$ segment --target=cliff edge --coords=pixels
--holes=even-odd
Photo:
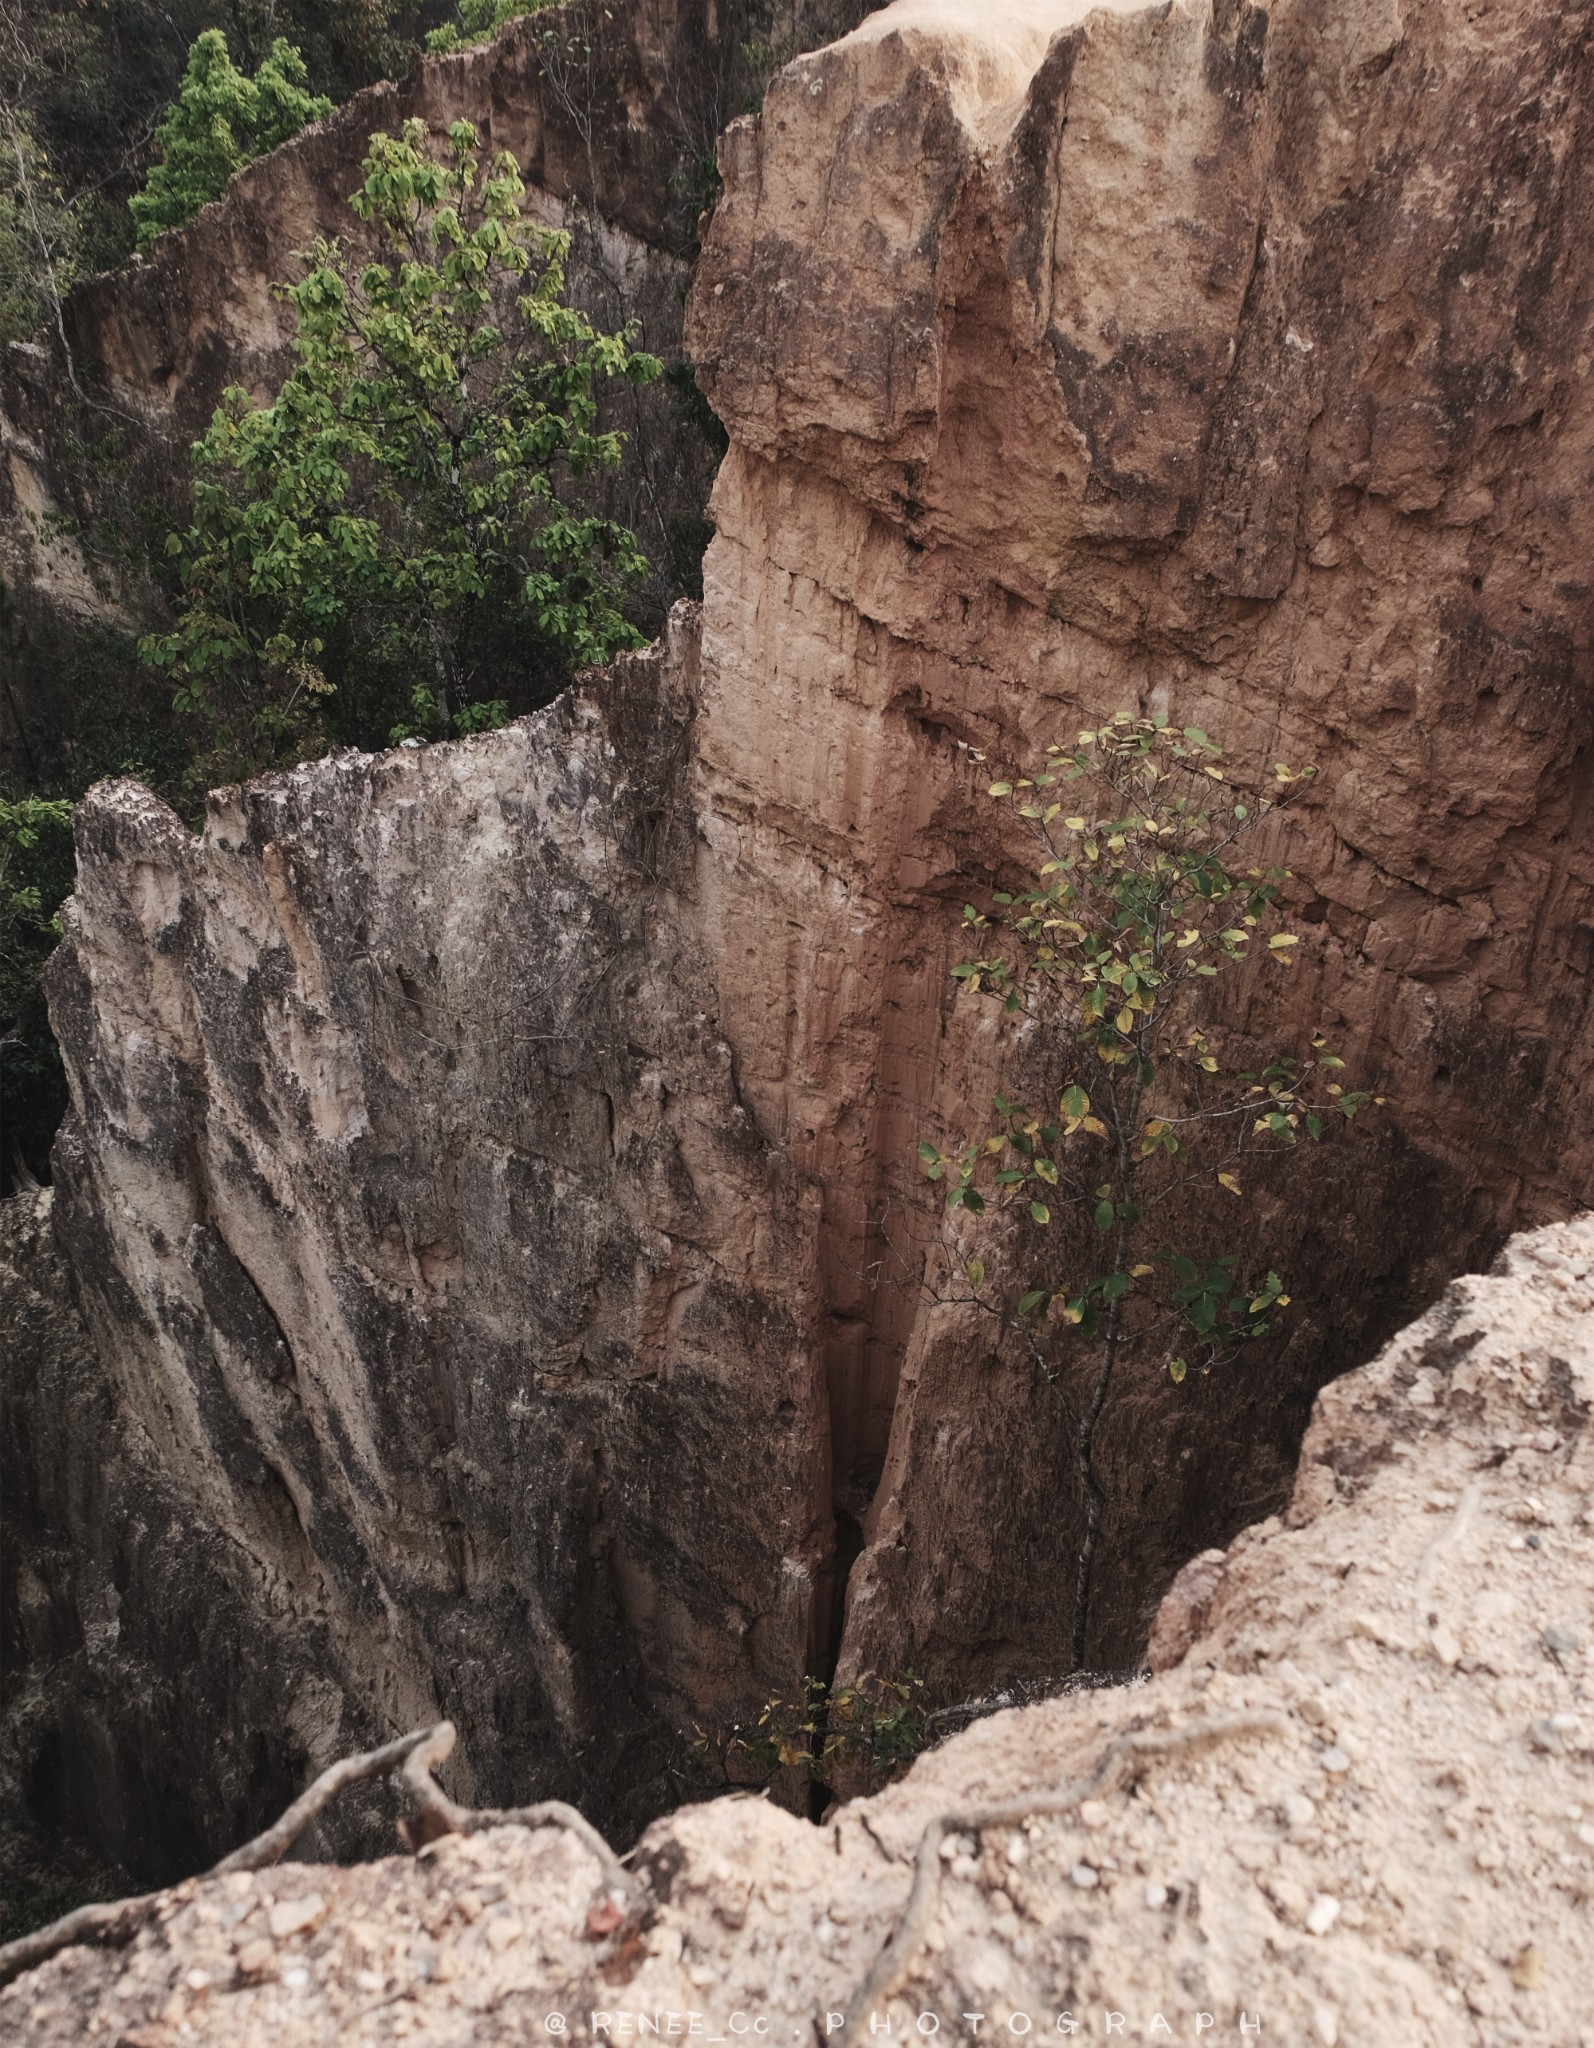
[[[594,1856],[558,1827],[444,1836],[416,1858],[345,1868],[301,1864],[177,1887],[126,1950],[70,1949],[0,1993],[0,2030],[32,2048],[103,2038],[136,2048],[387,2041],[445,2045],[666,2035],[797,2040],[1066,2035],[1411,2048],[1593,2040],[1585,1998],[1594,1949],[1594,1441],[1594,1218],[1516,1237],[1488,1276],[1462,1279],[1375,1360],[1320,1395],[1288,1510],[1186,1568],[1158,1614],[1149,1683],[996,1715],[919,1761],[898,1787],[810,1826],[756,1798],[720,1799],[655,1824],[630,1860],[640,1888],[622,1913]],[[901,1940],[916,1853],[930,1828],[932,1885]]]
[[[618,1831],[680,1804],[691,1731],[830,1673],[918,1671],[943,1701],[1066,1670],[1081,1510],[1067,1413],[1025,1355],[921,1286],[941,1224],[914,1147],[958,1135],[1000,1077],[1000,1046],[955,994],[959,906],[1009,858],[957,740],[1015,762],[1126,706],[1169,711],[1216,734],[1243,775],[1280,757],[1321,770],[1278,845],[1302,962],[1289,977],[1236,976],[1212,1031],[1233,1066],[1322,1029],[1390,1104],[1366,1138],[1280,1158],[1247,1216],[1294,1298],[1287,1327],[1224,1371],[1126,1387],[1097,1442],[1109,1507],[1087,1661],[1133,1668],[1170,1580],[1286,1500],[1314,1396],[1520,1230],[1594,1201],[1589,616],[1594,64],[1588,5],[1374,0],[960,7],[905,0],[778,75],[759,114],[732,124],[685,323],[701,383],[728,429],[700,611],[679,610],[664,642],[510,729],[452,746],[335,757],[216,798],[198,836],[135,785],[101,784],[79,809],[80,882],[50,986],[74,1107],[59,1144],[55,1222],[106,1380],[105,1440],[63,1442],[18,1547],[43,1592],[18,1613],[19,1668],[82,1656],[95,1676],[23,1731],[40,1810],[98,1817],[106,1856],[145,1840],[96,1789],[141,1778],[168,1825],[154,1882],[230,1847],[333,1753],[450,1715],[474,1798],[573,1797]],[[75,1514],[89,1566],[65,1568],[51,1532]],[[196,1731],[184,1754],[147,1737],[164,1722]],[[1232,1227],[1191,1198],[1190,1235]]]

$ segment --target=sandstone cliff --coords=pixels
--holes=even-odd
[[[674,893],[691,830],[680,803],[692,721],[691,615],[666,649],[619,663],[599,686],[480,744],[341,757],[217,799],[200,839],[135,784],[102,785],[80,812],[82,877],[53,975],[53,1006],[80,1108],[57,1147],[57,1218],[105,1374],[109,1432],[79,1445],[94,1471],[95,1508],[74,1534],[131,1611],[87,1652],[98,1682],[56,1697],[75,1731],[61,1762],[136,1747],[173,1830],[219,1844],[303,1758],[441,1710],[486,1734],[470,1759],[478,1797],[505,1797],[532,1776],[626,1825],[659,1808],[673,1734],[803,1670],[825,1523],[809,1294],[816,1200],[739,1101],[735,1058],[703,1007],[711,970]],[[205,1767],[154,1734],[190,1690],[203,1702]],[[86,1606],[82,1576],[25,1618],[34,1655]],[[63,1426],[43,1391],[26,1404],[31,1438]],[[180,1501],[181,1527],[150,1503]]]
[[[973,1678],[1056,1653],[1055,1578],[1069,1543],[1058,1424],[1021,1366],[994,1373],[975,1333],[868,1287],[916,1135],[963,1131],[990,1058],[947,1004],[945,927],[971,873],[1000,866],[950,742],[961,736],[1021,762],[1089,714],[1153,705],[1225,736],[1245,766],[1313,759],[1323,779],[1285,846],[1312,955],[1283,996],[1254,988],[1230,1043],[1267,1045],[1321,1022],[1394,1091],[1397,1110],[1377,1150],[1313,1160],[1310,1182],[1281,1177],[1266,1235],[1306,1310],[1281,1358],[1190,1397],[1165,1387],[1122,1409],[1112,1459],[1133,1551],[1114,1554],[1119,1607],[1098,1654],[1123,1661],[1173,1558],[1229,1532],[1285,1478],[1309,1393],[1514,1224],[1591,1194],[1590,558],[1594,513],[1579,478],[1594,438],[1587,261],[1594,233],[1593,62],[1587,7],[1346,4],[1005,5],[973,12],[904,2],[788,70],[721,148],[727,186],[694,281],[687,340],[732,444],[714,491],[699,748],[709,842],[741,887],[720,969],[725,1021],[753,1108],[824,1188],[833,1456],[872,1546],[854,1578],[844,1669],[955,1666]]]
[[[956,1131],[997,1072],[997,1044],[951,1001],[957,904],[1004,856],[955,760],[957,736],[1015,755],[1127,702],[1171,706],[1253,761],[1315,759],[1324,772],[1286,847],[1309,954],[1284,995],[1257,984],[1227,1027],[1244,1047],[1326,1026],[1393,1096],[1378,1135],[1277,1173],[1258,1224],[1297,1301],[1286,1341],[1223,1380],[1131,1389],[1103,1446],[1115,1505],[1092,1661],[1129,1665],[1173,1571],[1283,1500],[1313,1394],[1518,1225],[1590,1198],[1588,671],[1590,106],[1588,8],[1522,4],[1082,8],[1035,2],[981,13],[902,4],[780,76],[758,120],[735,125],[687,324],[705,388],[729,429],[701,620],[679,614],[668,645],[507,733],[428,752],[337,759],[217,800],[202,839],[129,785],[102,786],[81,811],[81,887],[53,984],[75,1109],[61,1146],[57,1221],[105,1373],[116,1444],[100,1495],[63,1459],[107,1586],[128,1583],[151,1473],[198,1536],[148,1552],[142,1650],[93,1709],[102,1755],[141,1753],[195,1843],[216,1848],[336,1745],[450,1711],[479,1797],[568,1790],[619,1824],[670,1802],[681,1727],[830,1667],[921,1670],[944,1696],[1062,1668],[1076,1513],[1064,1417],[1031,1371],[918,1290],[937,1227],[911,1165],[915,1139]],[[226,1616],[202,1741],[169,1772],[124,1731],[159,1718],[164,1658]],[[84,1576],[40,1601],[24,1655],[48,1663],[110,1600]],[[42,1718],[57,1775],[87,1768]]]
[[[570,1834],[510,1828],[438,1841],[420,1858],[349,1868],[291,1866],[177,1887],[129,1948],[70,1950],[0,1993],[0,2028],[31,2048],[103,2038],[137,2045],[410,2041],[437,2044],[636,2038],[647,2033],[796,2040],[1059,2037],[1426,2048],[1590,2042],[1586,1984],[1594,1961],[1594,1456],[1594,1220],[1518,1237],[1488,1277],[1463,1279],[1377,1359],[1322,1394],[1288,1512],[1186,1568],[1159,1614],[1150,1683],[997,1715],[920,1761],[900,1785],[813,1828],[759,1800],[722,1800],[683,1811],[648,1831],[633,1862],[642,1887],[624,1914],[609,1905],[605,1871]],[[931,1827],[929,1912],[887,1969],[876,1962],[903,1917],[917,1849]]]

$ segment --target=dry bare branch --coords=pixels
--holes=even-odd
[[[629,1897],[636,1883],[605,1839],[577,1809],[561,1801],[547,1801],[516,1809],[481,1809],[459,1806],[445,1795],[432,1774],[451,1752],[457,1735],[452,1723],[444,1721],[431,1730],[411,1749],[403,1766],[402,1779],[418,1809],[418,1820],[404,1831],[415,1849],[448,1833],[469,1834],[500,1826],[517,1826],[532,1829],[554,1826],[573,1834],[603,1867],[607,1883]]]
[[[576,1809],[555,1800],[515,1810],[478,1810],[458,1806],[441,1791],[430,1773],[451,1753],[456,1737],[453,1724],[446,1721],[408,1734],[370,1752],[343,1759],[326,1768],[269,1828],[220,1860],[203,1874],[206,1879],[265,1868],[278,1862],[308,1825],[350,1784],[397,1772],[418,1808],[418,1821],[400,1830],[414,1849],[449,1833],[469,1834],[492,1826],[559,1827],[574,1835],[602,1866],[605,1886],[630,1898],[636,1884],[608,1843]],[[28,1935],[0,1947],[0,1987],[70,1946],[83,1943],[120,1948],[133,1940],[152,1917],[165,1893],[159,1891],[119,1901],[85,1906]]]

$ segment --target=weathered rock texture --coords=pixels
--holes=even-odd
[[[1032,1371],[919,1290],[936,1227],[912,1168],[914,1139],[960,1130],[999,1072],[1000,1045],[950,1000],[958,904],[1004,857],[952,738],[1016,756],[1126,703],[1167,705],[1218,734],[1246,767],[1315,758],[1323,776],[1287,843],[1306,955],[1290,983],[1255,984],[1223,1028],[1247,1052],[1325,1026],[1393,1098],[1376,1135],[1279,1168],[1246,1220],[1296,1298],[1286,1339],[1223,1377],[1124,1389],[1101,1443],[1113,1501],[1091,1660],[1129,1664],[1174,1569],[1283,1500],[1313,1393],[1520,1223],[1562,1213],[1590,1195],[1588,668],[1592,41],[1585,6],[1081,9],[1061,1],[979,12],[899,6],[779,78],[759,120],[734,127],[688,327],[729,433],[701,630],[682,615],[669,648],[511,731],[450,749],[331,761],[218,802],[202,841],[130,786],[103,787],[82,809],[82,883],[53,986],[76,1112],[61,1148],[57,1220],[125,1432],[238,1567],[239,1625],[278,1631],[285,1699],[315,1679],[304,1758],[443,1709],[458,1718],[478,1798],[572,1790],[612,1821],[665,1803],[673,1731],[827,1667],[921,1670],[943,1695],[1063,1668],[1077,1511],[1064,1418]],[[234,1825],[217,1760],[182,1758],[207,1846]]]
[[[1587,6],[1423,4],[1059,5],[898,6],[788,70],[721,148],[726,187],[695,279],[687,339],[732,445],[715,490],[698,744],[707,838],[728,878],[721,1012],[753,1110],[824,1188],[833,1452],[871,1543],[853,1584],[845,1665],[995,1672],[1057,1653],[1058,1583],[1072,1538],[1062,1426],[1021,1364],[994,1371],[979,1333],[867,1284],[917,1135],[964,1132],[993,1066],[945,1001],[947,912],[1002,862],[951,744],[963,736],[1021,763],[1086,716],[1157,706],[1219,734],[1246,771],[1311,759],[1323,776],[1285,845],[1308,945],[1294,982],[1253,987],[1234,1035],[1248,1049],[1330,1026],[1355,1066],[1386,1079],[1397,1104],[1375,1153],[1351,1149],[1278,1186],[1259,1235],[1307,1308],[1283,1354],[1196,1392],[1137,1390],[1113,1428],[1116,1610],[1097,1639],[1104,1662],[1130,1656],[1171,1556],[1227,1533],[1287,1472],[1310,1392],[1516,1222],[1556,1214],[1591,1193],[1590,591],[1594,198],[1594,49]]]
[[[57,1214],[119,1423],[81,1448],[97,1464],[100,1511],[78,1541],[118,1556],[142,1524],[151,1470],[204,1531],[167,1584],[135,1600],[150,1638],[134,1709],[115,1688],[109,1713],[144,1724],[175,1683],[210,1688],[237,1749],[268,1725],[316,1759],[385,1727],[445,1713],[486,1736],[470,1757],[475,1795],[496,1802],[541,1784],[633,1826],[660,1806],[672,1735],[802,1671],[826,1525],[809,1290],[817,1200],[740,1104],[734,1056],[703,1007],[711,970],[673,893],[692,832],[680,805],[692,715],[691,615],[669,649],[620,662],[598,686],[477,745],[341,757],[216,799],[200,839],[135,784],[102,784],[80,812],[82,872],[51,994],[79,1109],[57,1148]],[[178,1823],[209,1803],[202,1839],[237,1824],[211,1786],[183,1805],[188,1748],[151,1742],[146,1769]],[[240,1635],[234,1665],[188,1641],[213,1612]]]
[[[336,1633],[311,1601],[294,1608],[269,1583],[270,1554],[250,1546],[247,1526],[211,1515],[146,1426],[138,1404],[122,1398],[81,1322],[52,1228],[52,1191],[14,1196],[0,1212],[0,1326],[7,1332],[0,1455],[7,1538],[0,1555],[4,1712],[0,1724],[0,1879],[8,1913],[34,1911],[59,1893],[69,1904],[111,1872],[185,1873],[211,1848],[269,1820],[279,1787],[302,1777],[306,1761],[341,1740]],[[340,1841],[386,1842],[391,1812],[382,1800],[358,1804],[340,1825]]]
[[[920,1761],[900,1785],[813,1828],[758,1799],[691,1807],[648,1831],[633,1865],[647,1884],[643,1907],[618,1928],[602,1909],[600,1866],[565,1834],[505,1829],[359,1869],[302,1867],[177,1888],[129,1951],[72,1950],[0,1993],[0,2029],[32,2048],[99,2038],[150,2047],[320,2042],[520,2043],[566,2025],[574,2040],[636,2038],[656,2029],[783,2042],[826,2039],[899,1917],[921,1833],[934,1816],[1078,1783],[1120,1735],[1183,1740],[1251,1716],[1252,1732],[1138,1758],[1122,1785],[1065,1815],[954,1836],[925,1942],[865,2038],[911,2038],[934,2014],[944,2039],[1058,2037],[1069,2014],[1080,2038],[1161,2039],[1261,2040],[1371,2048],[1495,2048],[1533,2040],[1588,2048],[1594,1904],[1594,1218],[1518,1237],[1488,1277],[1462,1280],[1377,1360],[1322,1394],[1288,1512],[1186,1568],[1157,1618],[1150,1683],[997,1715]]]

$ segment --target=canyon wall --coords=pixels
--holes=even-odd
[[[951,997],[959,906],[1007,857],[956,738],[1017,760],[1091,716],[1142,704],[1208,727],[1247,772],[1281,757],[1321,767],[1284,840],[1302,957],[1290,980],[1251,979],[1215,1026],[1236,1053],[1326,1028],[1392,1099],[1371,1133],[1276,1168],[1245,1223],[1292,1285],[1288,1333],[1221,1376],[1125,1388],[1101,1443],[1113,1508],[1090,1661],[1133,1664],[1172,1573],[1284,1499],[1314,1394],[1509,1232],[1590,1199],[1588,973],[1594,926],[1589,790],[1591,47],[1587,6],[1410,4],[960,9],[905,1],[777,78],[758,118],[733,124],[686,328],[703,387],[728,429],[701,617],[678,613],[666,644],[504,733],[437,749],[339,757],[216,799],[201,838],[131,785],[102,785],[79,812],[80,883],[51,990],[75,1107],[59,1146],[55,1221],[104,1370],[120,1479],[89,1508],[107,1584],[142,1583],[112,1532],[159,1526],[136,1505],[151,1470],[193,1520],[143,1667],[152,1673],[212,1602],[229,1620],[208,1750],[182,1759],[191,1836],[210,1845],[332,1747],[445,1710],[459,1720],[477,1798],[565,1792],[620,1827],[678,1797],[686,1730],[825,1670],[919,1670],[941,1698],[1066,1666],[1078,1512],[1065,1416],[1031,1366],[921,1288],[942,1247],[913,1146],[963,1131],[1003,1069],[1000,1037]],[[281,1644],[278,1748],[251,1770],[225,1762],[223,1732],[259,1730],[251,1629]],[[87,1633],[83,1574],[35,1602],[24,1662]],[[66,1458],[23,1541],[61,1523]]]
[[[1321,778],[1282,841],[1303,957],[1292,979],[1259,977],[1223,1019],[1230,1049],[1298,1044],[1314,1024],[1394,1098],[1377,1136],[1281,1172],[1257,1234],[1301,1305],[1282,1349],[1200,1386],[1128,1389],[1104,1445],[1118,1505],[1098,1659],[1125,1662],[1177,1554],[1223,1538],[1284,1483],[1312,1391],[1515,1224],[1559,1213],[1591,1192],[1591,542],[1590,246],[1594,246],[1594,64],[1586,5],[1176,5],[896,6],[790,68],[721,146],[726,188],[695,277],[687,341],[732,444],[715,488],[698,758],[717,865],[747,879],[722,957],[723,1017],[753,1106],[824,1188],[833,1452],[870,1546],[853,1579],[844,1668],[961,1669],[970,1681],[1055,1658],[1072,1529],[1066,1425],[1021,1357],[993,1362],[982,1332],[867,1278],[915,1264],[907,1222],[912,1141],[966,1133],[997,1071],[989,1042],[949,1005],[947,935],[973,876],[1000,873],[1003,857],[953,740],[972,740],[1006,766],[1124,706],[1161,709],[1219,735],[1242,775],[1312,760]]]
[[[836,2041],[998,2038],[1490,2048],[1537,2040],[1588,2048],[1594,1889],[1594,1608],[1594,1217],[1516,1237],[1488,1275],[1463,1278],[1377,1358],[1321,1396],[1287,1512],[1190,1563],[1158,1614],[1148,1681],[996,1714],[948,1741],[879,1797],[842,1805],[817,1828],[758,1798],[710,1800],[660,1820],[640,1843],[623,1911],[592,1849],[558,1827],[497,1827],[354,1868],[298,1864],[181,1884],[108,1948],[71,1947],[0,1991],[0,2029],[27,2048],[124,2039],[143,2048],[388,2042],[510,2044],[565,2029],[578,2042],[669,2033]],[[926,1907],[892,1970],[877,1965],[927,1875]]]
[[[89,1576],[122,1623],[100,1642],[108,1716],[142,1731],[191,1686],[242,1757],[260,1729],[287,1730],[286,1774],[380,1728],[442,1712],[495,1734],[471,1758],[478,1795],[506,1799],[542,1785],[633,1828],[695,1773],[683,1732],[802,1671],[826,1530],[809,1288],[817,1201],[740,1101],[735,1058],[705,1006],[713,971],[675,894],[692,827],[679,799],[691,740],[694,619],[686,613],[666,649],[618,663],[597,686],[480,743],[336,758],[215,799],[198,839],[135,783],[102,784],[79,810],[81,876],[50,991],[78,1108],[56,1149],[55,1227],[70,1254],[113,1421],[76,1447],[93,1466],[93,1504],[69,1517],[96,1570],[38,1595],[23,1620],[24,1662],[73,1635]],[[150,1738],[146,1776],[200,1840],[238,1825],[213,1783],[182,1794],[191,1758]],[[22,1398],[26,1437],[48,1435],[44,1396]],[[166,1555],[167,1584],[156,1591],[146,1546]],[[83,1767],[118,1738],[73,1744]],[[256,1793],[277,1759],[253,1756]]]

